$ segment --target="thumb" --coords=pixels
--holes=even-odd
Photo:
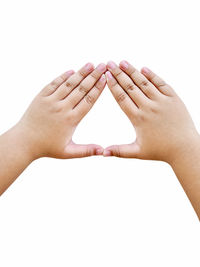
[[[124,158],[137,158],[139,155],[139,145],[135,142],[131,144],[116,145],[110,146],[105,149],[104,148],[103,156],[107,157],[108,156],[112,156]]]
[[[79,158],[92,156],[97,155],[103,155],[103,153],[104,149],[101,146],[93,144],[91,144],[85,145],[72,143],[68,145],[66,149],[66,154],[67,158]]]

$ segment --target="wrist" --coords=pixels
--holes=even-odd
[[[37,151],[37,146],[34,141],[34,139],[27,127],[19,122],[12,128],[8,131],[8,135],[9,134],[14,146],[18,148],[24,156],[25,157],[27,161],[31,162],[38,158],[39,158],[39,154]]]
[[[200,152],[200,135],[197,133],[193,135],[192,138],[188,139],[182,144],[173,151],[173,153],[171,153],[169,158],[165,161],[173,168],[178,164],[182,163],[186,161],[190,161],[191,159],[195,160],[194,156],[199,158]]]

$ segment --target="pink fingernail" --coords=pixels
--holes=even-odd
[[[116,68],[117,66],[113,61],[109,61],[107,64],[108,68],[112,70]]]
[[[120,65],[123,69],[127,69],[128,67],[129,66],[127,61],[123,60],[124,61],[121,61]]]
[[[104,150],[103,148],[100,148],[96,149],[96,155],[102,155]]]
[[[97,67],[98,71],[103,72],[107,71],[106,70],[106,65],[103,63],[99,64]]]
[[[113,78],[112,74],[108,71],[107,70],[106,75],[107,79],[112,80],[110,79],[114,79]]]
[[[104,150],[103,155],[103,156],[107,157],[112,155],[111,151],[107,150]]]
[[[103,74],[100,79],[100,82],[104,82],[105,80],[105,75]]]
[[[142,72],[146,74],[149,74],[150,73],[150,69],[146,68],[148,67],[143,67],[145,68],[142,68]]]
[[[71,75],[74,74],[74,70],[70,70],[66,72],[67,75]]]
[[[93,64],[89,63],[88,62],[85,66],[85,68],[88,72],[89,71],[93,70]]]

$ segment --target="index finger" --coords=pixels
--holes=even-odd
[[[73,107],[78,103],[79,103],[84,96],[92,89],[95,84],[106,70],[106,65],[102,63],[95,68],[93,72],[92,72],[73,90],[72,91],[67,97],[66,100],[66,102],[70,103],[70,106]]]
[[[65,98],[73,89],[79,85],[81,81],[91,73],[94,69],[94,67],[92,63],[87,63],[87,64],[80,69],[80,70],[75,73],[64,83],[58,88],[54,95],[58,100],[61,100]]]

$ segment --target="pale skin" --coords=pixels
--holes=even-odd
[[[65,159],[97,155],[165,161],[170,164],[192,204],[200,219],[200,137],[184,104],[171,87],[148,68],[142,68],[141,73],[125,60],[118,65],[113,62],[109,62],[106,67],[102,62],[94,69],[92,64],[88,63],[77,72],[69,71],[63,74],[51,82],[37,95],[20,121],[12,128],[0,137],[0,195],[4,192],[31,162],[41,157],[49,157]],[[132,144],[114,145],[110,146],[105,149],[95,144],[83,145],[75,144],[72,140],[73,134],[78,124],[89,111],[102,92],[106,84],[106,79],[109,88],[118,103],[130,120],[136,132],[136,139]]]
[[[90,62],[76,72],[70,71],[64,73],[49,84],[37,95],[21,119],[16,125],[1,136],[0,137],[0,195],[4,192],[23,171],[32,161],[42,157],[49,157],[65,159],[98,155],[103,153],[103,149],[100,145],[92,144],[85,145],[75,144],[72,140],[73,134],[78,124],[90,110],[106,85],[106,79],[104,74],[106,70],[106,65],[102,63],[95,68]]]
[[[147,68],[143,68],[141,72],[134,68],[131,64],[126,61],[122,61],[119,66],[113,62],[108,62],[106,76],[108,86],[117,102],[130,120],[136,132],[136,139],[132,144],[115,145],[107,147],[104,151],[104,156],[112,156],[128,158],[135,158],[149,160],[157,160],[164,161],[170,164],[192,204],[200,220],[200,137],[188,112],[184,104],[171,87],[153,72]]]

